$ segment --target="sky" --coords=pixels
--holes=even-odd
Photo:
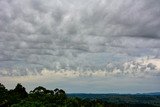
[[[69,93],[133,93],[156,92],[160,91],[160,13],[160,0],[0,0],[0,82],[4,84],[7,88],[13,88],[18,82],[25,86],[27,90],[33,90],[35,87],[40,85],[50,89],[58,88],[62,88]]]

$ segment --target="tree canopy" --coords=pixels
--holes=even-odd
[[[149,107],[154,105],[144,104],[140,104],[124,103],[119,101],[122,101],[116,98],[118,97],[114,96],[110,98],[110,99],[116,102],[114,103],[109,102],[108,103],[109,99],[105,100],[97,99],[86,99],[74,97],[68,97],[64,90],[62,89],[55,88],[54,90],[49,90],[41,86],[39,86],[34,89],[28,93],[26,91],[25,87],[23,87],[19,82],[14,89],[8,90],[6,89],[4,85],[0,83],[0,107]],[[131,99],[131,97],[130,96],[126,96],[125,99]],[[155,98],[159,98],[160,99],[159,97],[155,97]],[[143,97],[141,98],[146,98],[144,97]],[[154,104],[156,104],[155,101]],[[158,101],[160,101],[159,99]]]

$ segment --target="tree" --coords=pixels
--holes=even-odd
[[[57,94],[58,94],[59,90],[57,87],[55,90],[54,88],[54,93]]]
[[[21,98],[26,98],[28,95],[28,93],[27,93],[25,88],[24,88],[19,82],[13,91],[14,92],[17,94],[19,94]]]
[[[29,93],[34,94],[47,94],[54,95],[54,91],[50,90],[48,90],[45,88],[41,86],[36,87],[33,91],[32,91]]]
[[[9,105],[15,104],[21,102],[19,101],[23,100],[28,97],[28,94],[23,86],[19,83],[18,83],[15,88],[16,89],[9,90],[8,93],[8,98],[7,96]]]
[[[7,97],[8,91],[3,84],[0,83],[0,103],[1,103],[7,100]]]
[[[45,88],[41,86],[38,87],[37,87],[32,91],[30,92],[35,93],[45,93],[46,92],[46,88]]]
[[[61,89],[59,90],[59,94],[65,94],[65,91]]]
[[[1,97],[6,94],[7,90],[4,85],[0,83],[0,93]]]

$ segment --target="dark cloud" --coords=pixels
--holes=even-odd
[[[114,64],[118,62],[119,64],[124,62],[127,60],[131,60],[137,57],[150,56],[157,56],[157,53],[160,47],[160,30],[159,32],[160,24],[160,2],[156,0],[152,0],[148,1],[144,0],[138,1],[140,0],[97,0],[93,1],[91,0],[87,1],[83,0],[80,1],[76,0],[59,0],[55,1],[45,0],[47,1],[39,0],[0,0],[0,61],[1,74],[3,73],[3,69],[10,67],[9,73],[14,74],[14,69],[19,69],[23,71],[22,74],[27,75],[25,71],[27,69],[31,70],[37,69],[38,72],[45,68],[50,70],[63,69],[72,69],[76,70],[80,68],[84,70],[89,69],[93,70],[104,69],[110,69],[103,67],[109,62]]]

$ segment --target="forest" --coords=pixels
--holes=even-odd
[[[94,95],[95,97],[89,98],[82,97],[71,95],[73,94],[66,94],[66,92],[62,89],[55,88],[54,90],[49,90],[44,87],[40,86],[37,87],[33,90],[32,90],[28,93],[24,87],[19,83],[16,85],[14,89],[12,89],[8,90],[4,85],[0,83],[0,107],[159,107],[160,105],[160,96],[143,96],[137,97],[129,95],[121,95],[123,96],[117,95],[113,95],[107,96],[104,98],[97,98],[96,99],[96,94]],[[137,102],[133,101],[135,100],[139,102]]]

